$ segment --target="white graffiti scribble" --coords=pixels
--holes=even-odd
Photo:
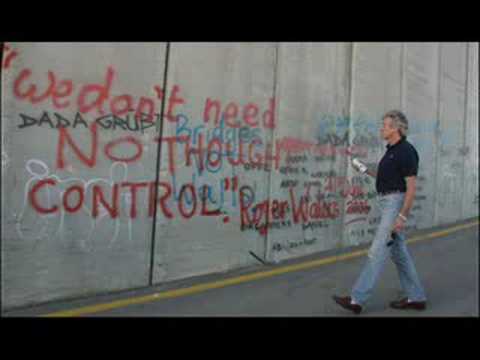
[[[8,155],[4,149],[2,149],[1,166],[2,164],[2,174],[8,168],[10,161]]]
[[[36,214],[43,222],[43,226],[35,231],[34,236],[27,236],[22,229],[22,224],[24,221],[25,213],[30,207],[28,200],[28,195],[34,182],[47,179],[55,179],[57,183],[56,188],[60,188],[60,191],[57,190],[58,198],[62,198],[66,187],[62,185],[72,182],[77,182],[82,184],[85,194],[91,186],[99,183],[103,183],[113,189],[114,183],[127,181],[128,177],[128,165],[122,162],[114,162],[110,168],[109,179],[99,178],[91,179],[87,181],[77,177],[61,178],[54,174],[50,174],[50,169],[43,161],[36,159],[29,159],[26,164],[26,171],[31,176],[25,185],[23,207],[17,219],[16,228],[19,237],[23,240],[34,241],[35,245],[46,235],[53,218],[60,218],[59,224],[53,236],[64,240],[65,209],[60,206],[58,213],[48,214]],[[99,206],[99,214],[97,218],[90,218],[92,210],[83,202],[81,209],[88,217],[90,224],[90,229],[86,238],[79,239],[79,244],[83,250],[92,250],[92,248],[95,237],[94,235],[100,224],[107,219],[114,221],[115,225],[115,229],[111,238],[107,239],[109,247],[113,246],[117,240],[120,232],[121,218],[111,219],[108,217],[109,213],[103,206]],[[120,192],[120,200],[127,206],[122,208],[126,209],[130,207],[132,200],[130,192]],[[46,187],[47,203],[50,208],[52,202],[52,192],[51,187]],[[130,244],[132,241],[132,218],[127,217],[128,230]],[[120,178],[114,179],[117,168],[121,169]],[[102,237],[102,242],[106,239]]]

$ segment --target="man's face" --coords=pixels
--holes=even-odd
[[[398,131],[397,128],[393,127],[393,123],[391,118],[390,117],[386,117],[383,121],[383,126],[380,130],[381,135],[384,140],[388,140],[394,134]]]

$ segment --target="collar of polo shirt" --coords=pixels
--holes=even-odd
[[[396,143],[392,145],[391,144],[387,144],[386,147],[388,149],[390,149],[398,145],[406,140],[406,138],[402,136],[400,140]]]

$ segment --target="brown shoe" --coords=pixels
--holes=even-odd
[[[351,303],[351,298],[350,296],[344,297],[340,297],[333,295],[333,300],[338,304],[344,308],[349,310],[355,313],[356,314],[360,314],[361,310],[362,312],[362,308],[360,305]]]
[[[425,310],[426,308],[426,303],[425,301],[419,302],[408,302],[408,298],[404,298],[398,301],[394,301],[390,303],[390,307],[396,309],[402,309],[402,310],[406,309]]]

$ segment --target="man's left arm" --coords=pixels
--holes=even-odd
[[[410,176],[405,178],[406,182],[406,191],[403,205],[398,216],[397,217],[394,228],[395,231],[400,231],[404,228],[409,214],[414,202],[416,190],[416,176]]]
[[[395,224],[395,230],[400,231],[404,228],[415,198],[416,188],[416,179],[418,172],[419,159],[418,154],[413,147],[410,151],[406,151],[399,159],[399,168],[401,176],[405,179],[406,185],[406,191],[403,205],[397,217]]]
[[[407,218],[409,214],[413,204],[415,198],[416,188],[416,176],[405,177],[406,183],[406,192],[403,206],[400,212],[400,215],[406,218]]]

